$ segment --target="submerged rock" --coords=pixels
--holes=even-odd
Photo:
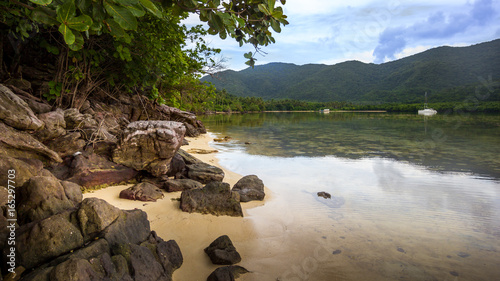
[[[182,192],[180,206],[181,210],[187,212],[197,212],[205,214],[236,216],[243,216],[243,214],[240,202],[239,194],[230,190],[230,184],[219,182],[211,182],[201,189],[195,189],[184,191]]]
[[[260,179],[255,175],[249,175],[242,178],[234,185],[232,190],[238,192],[240,195],[240,202],[247,202],[255,200],[259,200],[261,201],[264,199],[265,195],[264,189],[264,185],[261,179]]]
[[[326,192],[318,192],[317,195],[318,197],[322,197],[326,199],[331,199],[331,194],[330,194]]]
[[[237,251],[229,237],[226,235],[224,235],[219,237],[211,243],[208,247],[204,249],[205,252],[209,257],[213,264],[224,265],[232,265],[237,263],[241,261],[241,256]]]

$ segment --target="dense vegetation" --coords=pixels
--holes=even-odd
[[[500,39],[468,47],[441,47],[395,61],[378,65],[352,61],[329,66],[312,64],[300,66],[281,63],[273,63],[237,72],[229,70],[221,72],[214,76],[206,76],[201,80],[212,82],[218,90],[224,89],[237,96],[261,97],[265,100],[276,99],[290,99],[319,102],[339,101],[351,102],[359,104],[412,103],[422,103],[424,93],[429,92],[429,102],[461,102],[469,96],[474,96],[477,87],[482,93],[479,97],[485,96],[484,92],[488,90],[488,98],[481,101],[500,101],[500,94],[497,86],[494,92],[490,91],[500,80]]]
[[[218,67],[212,56],[221,51],[209,48],[201,37],[207,34],[218,35],[223,39],[231,37],[242,45],[246,43],[253,45],[258,53],[260,47],[274,42],[271,31],[280,32],[282,27],[288,23],[281,7],[273,0],[236,0],[225,2],[218,0],[10,0],[0,2],[0,82],[21,78],[29,72],[45,73],[40,78],[48,89],[41,92],[47,100],[55,101],[59,105],[79,107],[90,94],[100,91],[111,95],[126,92],[147,94],[158,102],[168,102],[174,105],[185,102],[186,95],[195,96],[206,92],[205,87],[198,82],[199,75]],[[200,26],[188,28],[180,22],[190,14],[196,13],[202,21],[208,23],[209,29],[205,30]],[[255,62],[254,53],[245,54],[251,67]]]
[[[184,109],[200,112],[248,112],[271,111],[316,111],[327,108],[331,110],[351,110],[401,112],[416,113],[418,110],[423,108],[423,103],[394,103],[372,104],[361,104],[349,102],[311,102],[288,99],[270,100],[265,100],[260,97],[239,97],[228,93],[224,90],[220,91],[215,91],[215,94],[209,96],[205,95],[206,99],[198,103],[189,103],[189,107]],[[437,110],[442,113],[468,113],[477,112],[500,113],[500,101],[481,101],[474,96],[470,96],[458,102],[442,102],[430,103],[429,107]],[[498,87],[494,87],[498,93]],[[479,97],[486,97],[486,94]]]

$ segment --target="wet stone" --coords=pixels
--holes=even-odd
[[[460,252],[457,254],[459,257],[466,258],[470,256],[471,255],[465,252]]]

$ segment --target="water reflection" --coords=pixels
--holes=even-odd
[[[281,275],[252,280],[274,280],[278,277],[301,277],[292,268],[306,272],[305,261],[311,262],[319,249],[328,254],[316,269],[308,271],[310,280],[434,280],[480,280],[493,280],[499,276],[500,201],[499,142],[500,118],[496,116],[476,116],[466,119],[459,116],[434,116],[425,120],[422,116],[383,114],[343,114],[290,113],[286,114],[258,114],[208,117],[204,121],[210,131],[220,136],[228,135],[234,138],[231,142],[214,144],[219,151],[218,158],[223,166],[243,175],[257,174],[272,191],[272,199],[263,206],[249,211],[266,246],[265,252],[273,256],[266,262],[283,261]],[[273,270],[264,263],[253,269],[265,273]],[[319,198],[316,194],[319,190],[331,193],[332,199]],[[288,245],[278,250],[266,247],[271,244]]]
[[[362,113],[332,113],[328,114],[312,113],[261,113],[259,114],[231,115],[220,115],[204,117],[203,120],[211,132],[232,136],[236,141],[228,145],[239,145],[246,142],[251,145],[242,146],[248,154],[284,157],[293,157],[297,156],[318,157],[332,155],[343,158],[358,159],[369,157],[377,157],[388,158],[420,165],[436,171],[473,173],[483,176],[500,179],[500,115],[472,115],[465,117],[458,115],[438,115],[430,117],[404,114]]]

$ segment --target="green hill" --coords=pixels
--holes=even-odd
[[[349,61],[333,65],[309,64],[300,66],[286,63],[272,63],[239,71],[228,70],[218,73],[215,78],[207,76],[201,80],[212,82],[218,90],[225,89],[231,94],[244,97],[261,97],[267,100],[272,99],[291,99],[322,102],[333,101],[345,101],[363,103],[410,102],[422,102],[424,92],[429,92],[429,102],[463,101],[468,95],[473,94],[476,86],[481,86],[480,76],[484,79],[491,77],[498,82],[500,78],[500,39],[467,47],[440,47],[398,60],[382,64],[368,64],[357,61]],[[494,95],[490,95],[488,100],[500,100],[500,96],[496,90]]]

